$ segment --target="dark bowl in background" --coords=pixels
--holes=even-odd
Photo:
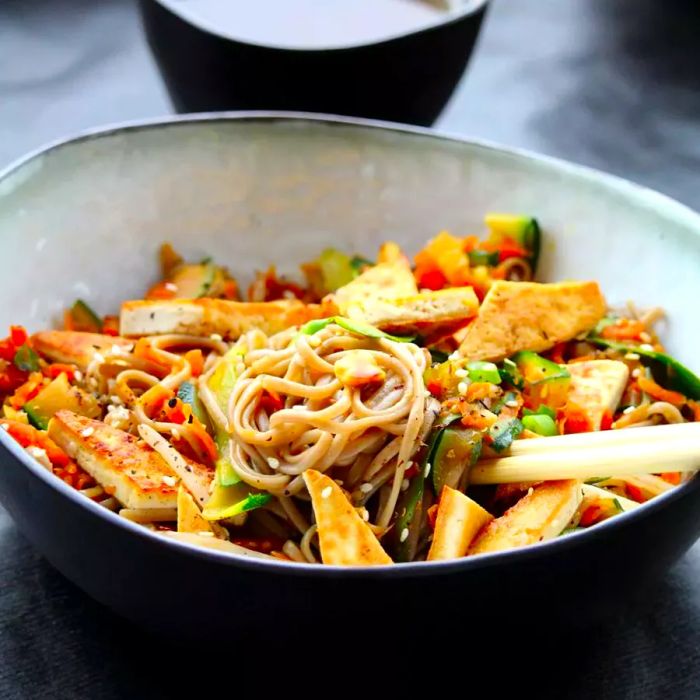
[[[354,116],[429,126],[437,119],[462,76],[475,44],[487,6],[487,0],[465,3],[465,10],[449,13],[443,22],[421,30],[387,38],[381,41],[338,48],[311,49],[283,48],[241,41],[232,36],[213,33],[183,18],[172,0],[141,0],[140,4],[148,41],[177,112],[199,112],[225,110],[293,110]]]

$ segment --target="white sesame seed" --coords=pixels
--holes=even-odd
[[[329,498],[332,492],[332,487],[330,486],[326,486],[321,492],[321,498],[325,499]]]
[[[164,286],[166,290],[167,290],[171,292],[177,292],[178,290],[178,286],[171,282],[166,282]]]
[[[530,487],[527,492],[527,495],[530,496],[532,495],[534,491],[533,487]]]
[[[343,480],[339,479],[335,479],[334,482],[340,486],[343,486],[344,482]]]
[[[279,468],[280,464],[279,460],[273,457],[269,457],[267,460],[268,464],[271,468],[275,470]]]
[[[79,382],[82,381],[83,377],[83,375],[81,371],[80,370],[76,370],[74,373],[74,376],[75,380]]]
[[[171,437],[176,440],[179,439],[180,435],[177,429],[172,429],[171,432]]]
[[[431,464],[429,463],[427,463],[424,470],[424,478],[427,478],[431,470]]]
[[[459,394],[462,395],[466,395],[468,390],[468,387],[466,383],[462,381],[458,383],[457,389]]]
[[[288,299],[295,299],[296,295],[290,290],[285,290],[282,294],[283,298]]]
[[[123,401],[122,400],[119,396],[115,395],[110,395],[110,400],[114,405],[119,406],[123,405]]]
[[[220,334],[216,333],[212,333],[210,336],[210,339],[218,342],[223,340],[222,336]]]
[[[468,372],[465,368],[460,368],[454,371],[454,373],[457,378],[464,378],[468,376]]]
[[[314,335],[312,335],[311,337],[310,335],[308,342],[311,347],[317,347],[321,344],[321,340],[318,336]]]
[[[401,491],[404,492],[408,489],[410,484],[409,480],[404,478],[402,481],[401,486]]]
[[[456,360],[461,359],[461,356],[459,352],[457,351],[455,351],[449,355],[448,358],[450,360]]]
[[[642,372],[641,368],[635,368],[632,372],[632,377],[637,378],[641,376],[642,376]]]
[[[409,535],[409,531],[408,528],[405,528],[401,531],[400,536],[400,542],[405,542]]]
[[[88,437],[92,435],[94,432],[94,427],[90,426],[81,431],[81,435],[84,437]]]
[[[363,520],[363,521],[368,522],[369,520],[369,513],[367,509],[365,508],[363,508],[361,512],[361,516]]]
[[[93,356],[93,360],[96,362],[100,363],[104,363],[105,359],[103,355],[99,352],[95,352]]]
[[[162,477],[162,482],[166,485],[172,487],[176,486],[177,480],[175,476],[166,475]]]
[[[648,352],[652,352],[654,351],[654,347],[650,344],[648,343],[644,343],[639,346],[640,349]]]
[[[517,408],[518,406],[518,401],[516,400],[509,400],[504,403],[505,406],[511,408]]]
[[[111,405],[107,405],[107,412],[110,413],[116,410],[116,406],[109,404]]]
[[[628,406],[623,410],[623,414],[628,414],[634,411],[637,408],[634,406]]]
[[[373,490],[373,486],[370,482],[365,482],[360,485],[359,490],[363,493],[368,493],[372,491]]]
[[[629,352],[624,355],[624,359],[634,361],[634,360],[638,360],[640,359],[640,355],[636,353],[630,352]]]
[[[25,448],[27,453],[40,463],[43,467],[52,472],[53,468],[46,451],[44,449],[34,446],[29,446]]]

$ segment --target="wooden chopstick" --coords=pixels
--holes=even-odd
[[[612,477],[646,473],[651,474],[700,469],[700,423],[682,424],[610,431],[529,440],[515,441],[511,455],[479,461],[470,472],[470,484],[493,484],[566,479],[590,479],[600,477]]]

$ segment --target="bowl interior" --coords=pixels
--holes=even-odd
[[[692,301],[700,296],[700,217],[675,202],[653,192],[584,168],[489,146],[441,138],[419,130],[386,129],[366,124],[293,118],[219,117],[118,129],[69,142],[29,159],[0,179],[0,284],[5,302],[0,309],[0,328],[22,322],[33,330],[55,323],[64,307],[80,296],[102,313],[117,312],[121,299],[138,298],[157,276],[156,252],[161,241],[170,241],[190,259],[212,255],[247,282],[253,270],[273,264],[287,273],[329,246],[374,256],[382,240],[398,240],[411,254],[442,228],[459,235],[483,232],[483,213],[494,211],[531,213],[538,217],[546,234],[539,279],[598,279],[611,306],[632,300],[641,307],[661,305],[668,311],[667,329],[662,329],[670,349],[697,371],[700,365],[694,349],[700,342]]]

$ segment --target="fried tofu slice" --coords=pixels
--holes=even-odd
[[[216,523],[210,522],[203,517],[200,509],[197,505],[193,497],[182,484],[179,485],[177,497],[177,531],[181,533],[188,533],[197,534],[208,533],[220,539],[227,539],[227,530]]]
[[[493,516],[465,494],[448,486],[444,486],[439,502],[433,539],[427,558],[430,561],[460,558],[465,556],[471,543],[482,528],[493,520]]]
[[[127,508],[139,509],[160,508],[175,508],[177,504],[177,494],[176,479],[168,466],[158,454],[143,444],[135,437],[121,430],[111,427],[100,421],[89,419],[66,410],[60,410],[51,419],[48,430],[49,437],[114,497]]]
[[[468,551],[469,555],[512,549],[537,543],[558,536],[572,519],[582,499],[582,482],[577,480],[563,480],[539,483],[502,516],[490,522],[482,529]]]
[[[407,261],[398,255],[389,262],[383,262],[369,268],[349,283],[340,288],[330,297],[341,315],[346,315],[349,304],[362,304],[370,306],[380,300],[395,299],[417,295],[418,291],[414,276]]]
[[[90,363],[97,352],[104,354],[108,352],[115,346],[125,350],[133,346],[133,342],[125,338],[86,332],[53,330],[35,333],[31,339],[34,349],[41,355],[54,362],[74,364],[84,371]]]
[[[432,291],[395,299],[362,301],[347,303],[346,314],[348,318],[370,324],[388,332],[401,335],[418,334],[433,339],[450,335],[466,324],[477,314],[479,307],[478,299],[472,287],[464,287]]]
[[[603,316],[606,309],[605,300],[596,282],[565,282],[550,284],[527,282],[513,282],[498,280],[492,285],[483,301],[477,317],[467,328],[459,349],[461,355],[472,360],[501,360],[521,350],[539,352],[549,349],[557,343],[570,340],[592,329]]]
[[[600,430],[603,418],[606,414],[613,415],[616,411],[629,378],[629,369],[625,363],[615,360],[602,359],[570,363],[566,367],[571,376],[571,382],[568,394],[568,401],[582,409],[590,421],[593,430]]]
[[[298,300],[284,300],[265,302],[241,302],[218,299],[203,298],[188,300],[127,301],[121,305],[120,330],[123,336],[133,337],[174,333],[180,333],[206,336],[216,334],[227,340],[235,340],[247,331],[259,329],[268,334],[273,334],[293,326],[301,325],[324,314],[320,305],[306,304]]]
[[[362,566],[391,564],[392,560],[383,549],[369,526],[360,516],[336,482],[327,476],[313,469],[308,469],[302,474],[310,495],[317,525],[322,560],[324,564],[352,566]]]

